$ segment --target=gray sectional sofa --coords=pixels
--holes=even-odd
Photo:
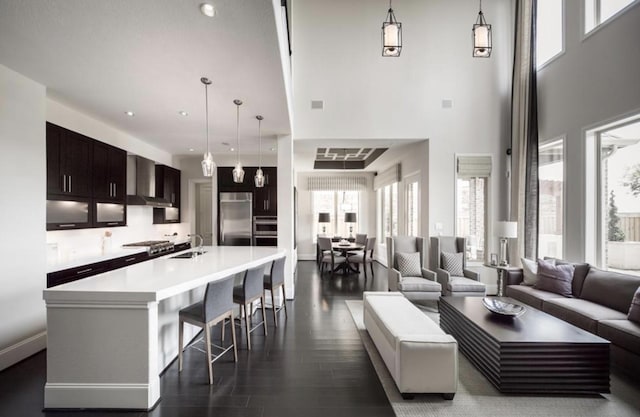
[[[640,287],[640,277],[624,274],[600,270],[585,263],[573,263],[575,270],[572,283],[572,298],[534,288],[523,284],[523,270],[507,270],[504,282],[506,295],[545,312],[610,341],[612,364],[634,378],[640,381],[640,323],[629,320],[627,316],[635,291]],[[567,263],[559,260],[555,264]]]

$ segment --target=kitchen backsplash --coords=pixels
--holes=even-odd
[[[148,240],[172,240],[164,235],[178,234],[177,239],[186,239],[190,229],[190,223],[168,224],[153,224],[153,212],[151,207],[139,206],[127,206],[127,226],[123,227],[99,228],[74,230],[52,231],[47,231],[47,243],[49,247],[48,258],[56,257],[61,261],[66,261],[103,254],[103,239],[106,231],[111,232],[110,244],[107,250],[118,250],[122,244]]]

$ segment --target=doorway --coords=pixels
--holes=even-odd
[[[205,183],[195,183],[195,195],[196,199],[195,204],[196,208],[195,213],[195,226],[196,233],[202,236],[204,240],[204,245],[209,246],[213,245],[213,226],[212,203],[212,185],[209,181]]]

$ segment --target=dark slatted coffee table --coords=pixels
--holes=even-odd
[[[503,317],[490,312],[483,306],[481,297],[441,297],[440,302],[440,327],[458,341],[460,350],[500,392],[527,393],[609,393],[609,341],[594,335],[532,307],[526,306],[526,312],[518,318]],[[523,304],[510,298],[500,297],[507,302]]]

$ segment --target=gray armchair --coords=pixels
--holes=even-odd
[[[437,300],[441,297],[442,288],[438,281],[435,273],[424,268],[425,239],[421,237],[403,236],[386,237],[387,250],[388,278],[389,291],[400,291],[408,299],[412,301],[418,301]],[[421,276],[403,276],[399,270],[396,253],[414,253],[416,252],[420,253],[420,264]]]
[[[486,292],[486,286],[481,282],[479,273],[467,269],[465,252],[466,244],[466,239],[461,237],[450,237],[441,236],[437,237],[431,237],[430,252],[430,269],[437,274],[437,280],[442,286],[444,295],[457,296],[485,296]],[[454,275],[444,268],[443,263],[443,252],[450,253],[462,253],[462,275]]]

